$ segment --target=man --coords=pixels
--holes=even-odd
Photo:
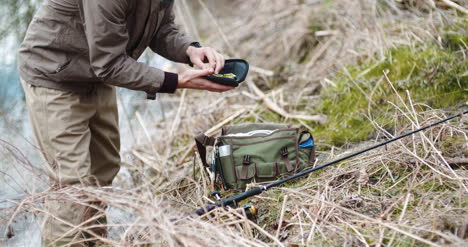
[[[203,48],[195,41],[180,32],[174,25],[173,0],[46,0],[38,11],[30,25],[19,53],[19,68],[28,108],[36,139],[48,163],[53,188],[60,188],[69,185],[81,184],[89,186],[106,186],[111,184],[120,167],[118,117],[116,101],[115,86],[143,91],[151,95],[158,93],[174,93],[178,87],[223,92],[233,88],[215,84],[200,77],[218,72],[224,67],[224,57],[211,48]],[[45,222],[44,237],[46,245],[58,245],[78,241],[88,236],[105,236],[103,229],[92,232],[88,231],[81,232],[73,228],[93,218],[101,205],[84,205],[57,199],[51,199],[46,202],[46,210],[50,213]],[[178,75],[147,66],[136,61],[148,46],[158,54],[176,62],[194,64],[201,69],[188,70]]]

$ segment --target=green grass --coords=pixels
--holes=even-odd
[[[369,139],[376,132],[371,120],[386,128],[392,129],[395,121],[395,108],[391,103],[404,108],[390,84],[384,77],[384,72],[395,89],[405,102],[422,103],[417,105],[416,110],[424,111],[431,108],[455,110],[467,102],[468,78],[466,74],[468,70],[468,63],[459,49],[468,37],[459,33],[447,32],[443,48],[436,44],[421,44],[415,47],[407,46],[396,47],[388,51],[385,58],[381,61],[349,66],[340,71],[335,77],[330,79],[333,83],[321,91],[322,98],[315,111],[328,115],[328,121],[322,125],[314,125],[315,134],[321,142],[338,146],[351,142],[357,142]],[[407,97],[409,92],[411,99]]]

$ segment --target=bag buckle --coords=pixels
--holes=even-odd
[[[251,157],[248,155],[246,155],[244,156],[243,165],[250,165],[251,161]]]
[[[283,160],[284,161],[288,172],[292,172],[294,169],[294,168],[291,164],[288,158],[289,152],[287,148],[288,147],[285,147],[280,150],[280,154]]]
[[[280,150],[280,155],[284,158],[288,156],[289,154],[287,147],[285,147]]]

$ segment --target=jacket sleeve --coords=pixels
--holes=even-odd
[[[126,50],[127,44],[129,39],[126,21],[128,6],[128,1],[124,0],[79,0],[80,13],[84,24],[85,33],[89,49],[89,56],[91,67],[98,78],[105,83],[130,89],[135,90],[143,91],[149,94],[154,94],[157,92],[174,92],[177,87],[177,74],[167,73],[139,62],[127,55]]]
[[[173,7],[174,9],[174,1],[172,1],[171,5],[167,8],[160,27],[157,33],[151,42],[150,47],[154,52],[166,58],[175,62],[184,63],[191,63],[186,53],[186,51],[190,44],[196,42],[195,40],[180,31],[177,27],[174,21],[175,17]]]

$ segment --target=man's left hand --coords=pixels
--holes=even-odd
[[[219,73],[225,64],[225,60],[224,56],[219,53],[214,49],[209,47],[198,48],[190,45],[186,52],[190,59],[192,63],[201,69],[213,69],[215,73]],[[204,63],[207,59],[208,63]]]

